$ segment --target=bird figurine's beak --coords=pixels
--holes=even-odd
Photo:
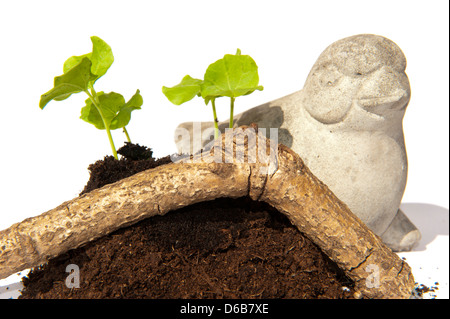
[[[391,95],[383,96],[372,96],[362,97],[358,98],[358,104],[367,111],[374,113],[379,113],[385,110],[391,109],[392,110],[400,110],[406,107],[409,98],[408,94],[405,90],[399,89]]]
[[[367,78],[362,84],[356,99],[359,106],[368,112],[383,116],[387,115],[393,111],[400,111],[405,109],[409,102],[410,96],[410,88],[408,79],[406,75],[407,74],[395,72],[389,68],[382,68]]]

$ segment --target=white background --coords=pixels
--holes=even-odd
[[[148,1],[22,1],[0,1],[0,230],[28,217],[40,214],[78,195],[89,178],[87,166],[111,153],[106,134],[78,118],[86,97],[81,93],[61,102],[50,102],[43,111],[38,106],[40,95],[52,88],[54,76],[61,75],[63,62],[70,56],[91,52],[90,36],[98,35],[112,47],[116,60],[105,76],[96,83],[97,91],[117,91],[128,99],[139,88],[144,99],[142,110],[134,111],[128,130],[133,141],[152,148],[157,158],[175,152],[172,132],[181,121],[211,121],[211,110],[199,98],[181,106],[174,106],[162,94],[160,87],[176,85],[185,74],[201,78],[207,66],[227,53],[235,53],[237,48],[252,56],[259,66],[260,83],[265,90],[237,100],[235,114],[301,89],[310,69],[321,52],[332,42],[351,35],[369,33],[382,35],[396,42],[405,53],[408,62],[407,71],[413,94],[404,119],[404,127],[409,163],[408,185],[402,202],[436,205],[448,213],[449,201],[449,73],[449,2],[444,0],[312,1],[214,0]],[[228,105],[218,100],[218,120],[226,120],[228,113]],[[117,148],[124,144],[125,136],[119,130],[112,132]],[[448,216],[446,228],[448,241]]]

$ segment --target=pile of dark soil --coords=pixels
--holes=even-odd
[[[232,199],[225,198],[189,206],[162,216],[151,217],[132,226],[124,228],[50,260],[47,264],[34,269],[23,279],[24,287],[21,298],[247,298],[296,298],[307,299],[325,298],[329,299],[352,298],[353,294],[352,283],[310,240],[305,237],[279,212],[265,203],[255,202],[248,198]],[[148,149],[142,148],[150,155],[146,159],[125,157],[118,161],[108,157],[90,166],[91,177],[83,193],[141,171],[170,162],[170,158],[154,159]],[[69,263],[79,266],[80,287],[68,289],[66,285],[66,267]]]
[[[166,164],[171,163],[170,155],[156,160],[152,156],[153,152],[149,148],[135,144],[126,143],[123,147],[118,150],[117,153],[123,156],[120,160],[116,160],[113,156],[107,156],[93,164],[89,165],[88,169],[90,172],[90,178],[80,195],[87,193],[95,189],[100,188],[106,185],[128,177],[142,171]]]

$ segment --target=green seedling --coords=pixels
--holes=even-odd
[[[223,58],[211,64],[207,69],[202,80],[193,78],[187,74],[180,83],[170,88],[163,86],[162,90],[165,96],[175,105],[180,105],[192,99],[196,96],[202,97],[206,105],[211,101],[213,113],[215,129],[215,138],[219,136],[218,122],[215,101],[218,97],[230,97],[230,118],[229,127],[233,129],[233,121],[235,100],[237,97],[250,94],[256,90],[263,90],[263,87],[259,85],[258,67],[253,59],[247,55],[241,55],[240,49],[238,49],[235,55],[226,54]]]
[[[93,86],[97,80],[104,75],[112,64],[114,59],[110,46],[99,37],[93,36],[91,40],[93,44],[93,48],[92,52],[79,56],[73,56],[65,61],[63,69],[63,75],[54,78],[54,87],[49,91],[41,96],[39,105],[42,110],[51,100],[60,101],[65,100],[73,94],[81,92],[85,92],[88,97],[85,105],[81,110],[81,114],[80,118],[93,125],[98,129],[106,131],[112,150],[114,157],[118,159],[117,152],[111,134],[111,130],[122,128],[127,138],[128,142],[131,142],[129,135],[126,128],[131,118],[131,111],[141,109],[143,100],[138,89],[127,103],[122,95],[114,92],[106,93],[102,91],[97,93]]]

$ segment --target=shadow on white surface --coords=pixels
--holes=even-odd
[[[422,238],[418,246],[413,249],[415,251],[426,251],[427,245],[435,240],[437,236],[441,235],[445,236],[449,236],[449,209],[437,205],[421,203],[404,203],[400,205],[402,210],[419,230],[422,234]]]
[[[432,289],[423,295],[424,299],[449,299],[449,209],[432,204],[418,203],[405,203],[400,206],[402,210],[421,232],[422,238],[418,245],[412,251],[397,253],[402,258],[404,258],[411,268],[415,280],[417,284],[422,285]]]

